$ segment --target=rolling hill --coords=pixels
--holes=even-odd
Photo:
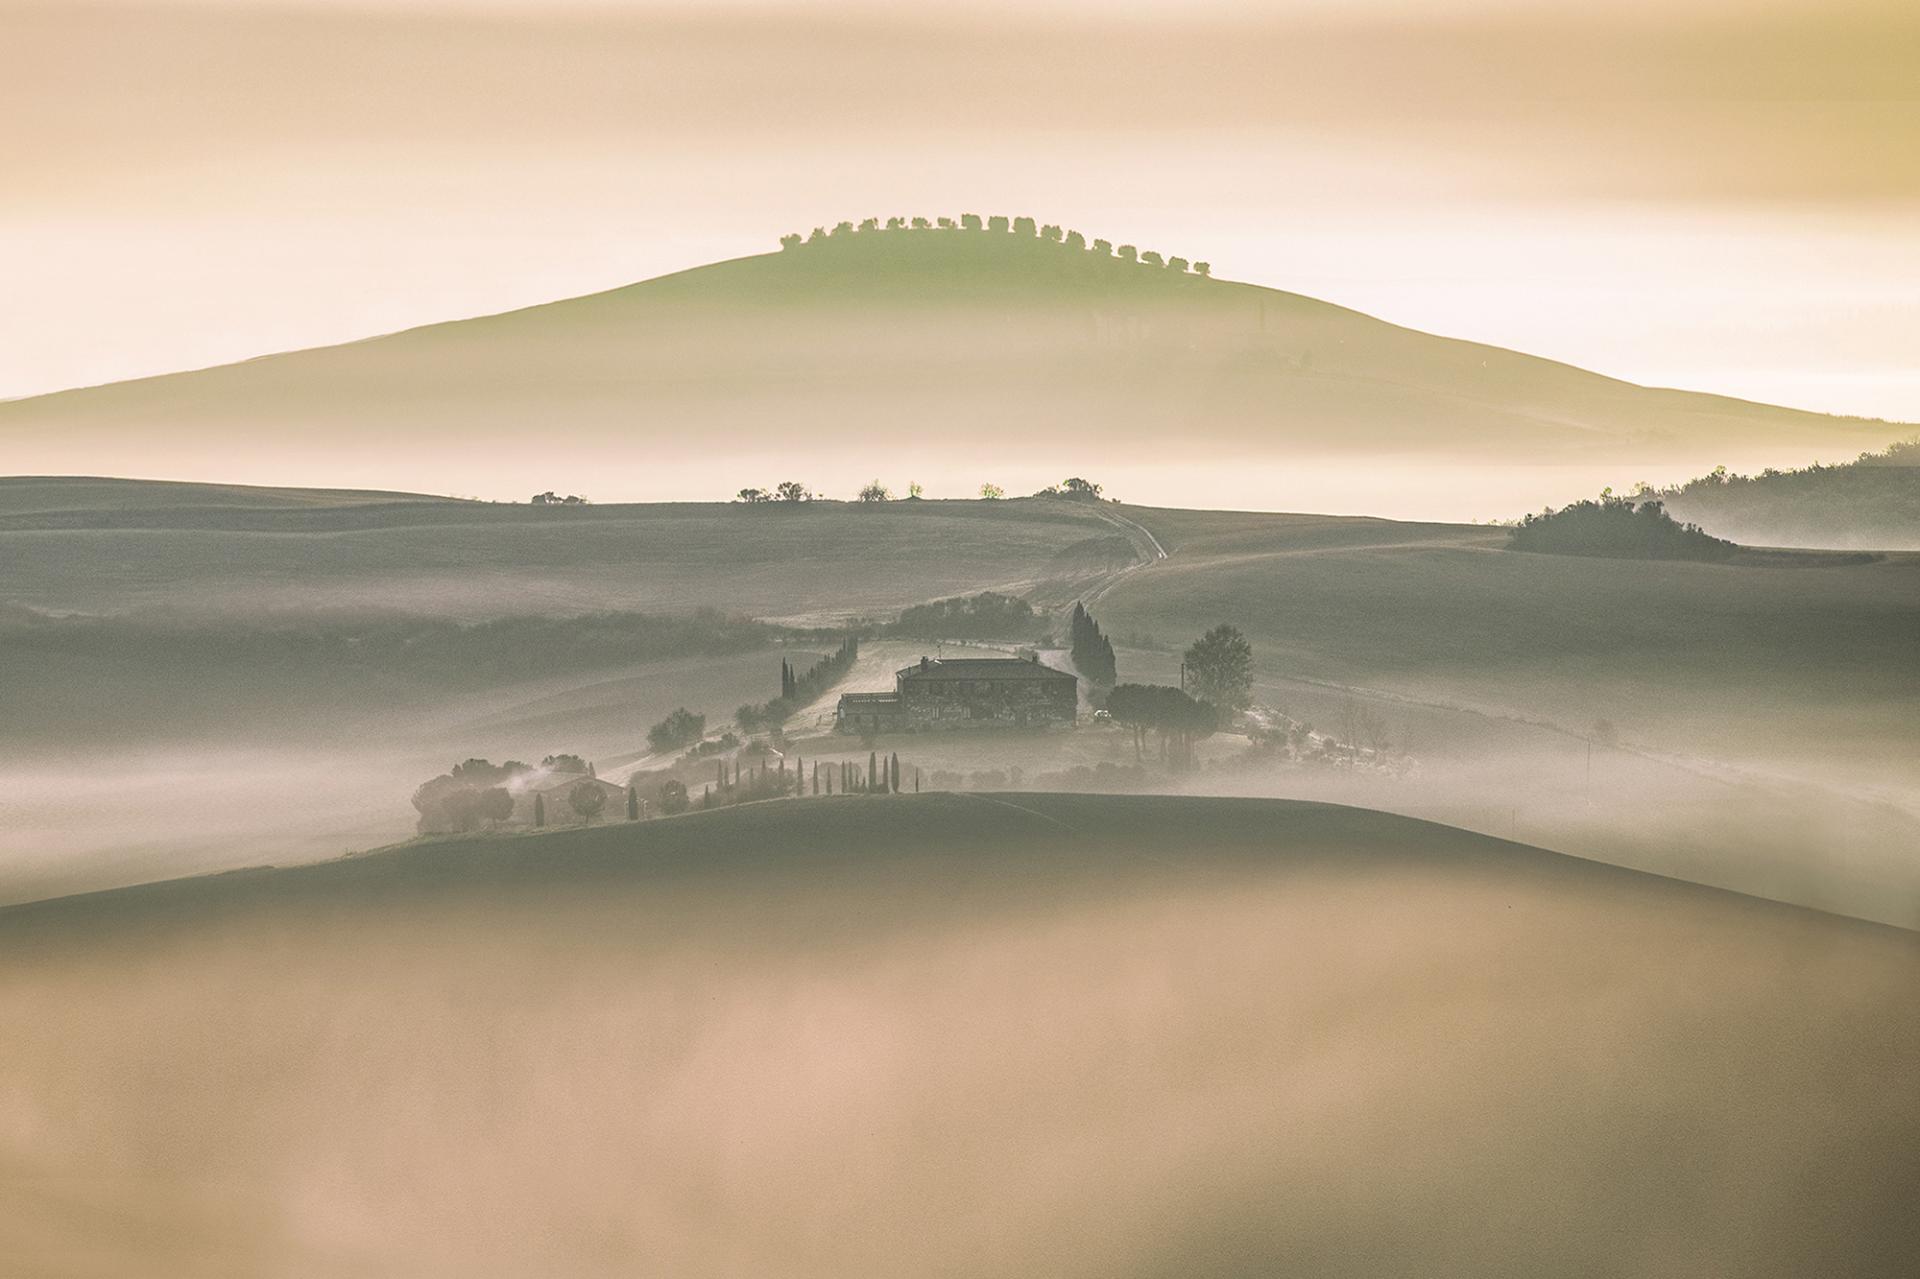
[[[615,499],[678,497],[794,478],[842,495],[877,473],[899,488],[915,477],[967,492],[988,479],[1022,492],[1072,473],[1096,473],[1132,496],[1174,504],[1489,516],[1589,494],[1624,469],[1675,480],[1722,463],[1757,468],[1880,446],[1901,430],[1697,393],[1651,389],[1499,348],[1431,336],[1300,295],[1138,265],[1030,237],[984,231],[854,233],[768,255],[723,262],[596,295],[339,346],[0,404],[0,441],[15,471],[97,468],[189,478],[359,485],[372,478],[430,491],[513,497],[544,487]]]
[[[1898,1087],[1920,1050],[1911,1004],[1920,958],[1914,935],[1606,867],[1425,823],[1323,805],[1212,799],[933,795],[788,801],[616,828],[421,844],[322,865],[176,881],[0,910],[1,1247],[22,1273],[631,1274],[1435,1275],[1616,1274],[1909,1275],[1920,1259],[1907,1188],[1920,1173],[1920,1093]]]

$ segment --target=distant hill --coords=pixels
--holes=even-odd
[[[1471,473],[1615,464],[1696,473],[1717,460],[1793,460],[1882,445],[1900,429],[1697,393],[1652,389],[1492,346],[1432,336],[1298,294],[1152,267],[1011,232],[866,231],[712,265],[581,298],[343,345],[0,404],[0,444],[16,469],[65,470],[111,458],[117,471],[165,468],[171,473],[351,482],[377,457],[379,473],[419,489],[500,492],[503,476],[599,498],[717,495],[790,477],[842,495],[877,472],[894,483],[958,474],[970,484],[1123,468],[1168,485],[1167,460],[1216,479],[1271,467],[1278,483],[1316,457],[1380,468],[1371,509],[1393,514],[1396,485],[1417,486],[1435,460],[1461,464]],[[1292,489],[1270,506],[1303,505]]]
[[[1748,475],[1719,472],[1658,492],[1671,513],[1715,533],[1750,545],[1920,551],[1920,439],[1897,444],[1880,453],[1865,453],[1851,463]]]
[[[1920,958],[1915,935],[1622,870],[1441,826],[1331,805],[1223,799],[1006,794],[812,798],[537,836],[432,841],[322,865],[182,880],[0,910],[0,1023],[8,1026],[4,1095],[25,1121],[0,1125],[0,1229],[14,1273],[753,1275],[1055,1275],[1075,1279],[1168,1275],[1467,1276],[1613,1273],[1645,1279],[1675,1271],[1765,1278],[1912,1275],[1920,1257],[1908,1195],[1920,1133],[1920,1090],[1895,1085],[1920,1050],[1911,1004]]]
[[[391,491],[348,489],[312,489],[86,476],[0,476],[0,517],[19,516],[97,515],[111,513],[193,510],[281,510],[348,506],[402,502],[446,502],[454,499]]]

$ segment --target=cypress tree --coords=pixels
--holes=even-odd
[[[867,771],[868,791],[872,792],[878,783],[881,793],[884,793],[884,783],[878,770],[877,753],[870,751],[869,765]]]
[[[629,821],[636,821],[639,817],[639,800],[636,786],[630,782],[627,792],[627,817]]]
[[[545,814],[544,797],[536,793],[533,810],[533,824],[537,829],[545,826]]]
[[[890,769],[890,789],[895,793],[899,793],[901,778],[900,763],[896,752],[891,756]]]

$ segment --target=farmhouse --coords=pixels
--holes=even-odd
[[[624,787],[582,774],[556,774],[515,794],[512,822],[529,825],[533,824],[536,795],[541,799],[546,823],[552,825],[622,821],[627,819],[626,792]],[[583,816],[573,804],[572,795],[576,788],[598,792],[601,806],[589,817]]]
[[[921,658],[918,663],[895,672],[895,691],[843,694],[836,711],[836,728],[849,733],[956,730],[974,728],[1041,728],[1075,723],[1078,698],[1078,678],[1047,666],[1030,656],[1013,658]]]

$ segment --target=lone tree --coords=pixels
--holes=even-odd
[[[1063,481],[1060,487],[1067,496],[1088,500],[1097,500],[1102,492],[1102,486],[1080,477],[1070,477]]]
[[[705,715],[696,715],[683,707],[677,709],[648,731],[647,738],[650,747],[657,752],[679,749],[699,740],[704,734],[706,719]]]
[[[860,489],[857,496],[859,501],[863,503],[880,503],[890,500],[890,493],[876,478]]]
[[[1195,274],[1204,277],[1210,277],[1211,267],[1209,262],[1203,261],[1193,263],[1192,269]]]
[[[1194,691],[1204,700],[1231,711],[1243,710],[1250,704],[1252,679],[1252,648],[1242,633],[1232,625],[1221,624],[1208,631],[1184,653],[1186,671]]]
[[[582,781],[573,787],[568,794],[569,807],[585,822],[591,822],[603,809],[606,797],[600,786],[591,781]]]
[[[769,501],[772,497],[766,490],[754,487],[740,489],[736,496],[736,501],[751,504]]]
[[[984,500],[998,500],[1004,497],[1004,489],[994,483],[985,483],[980,486],[979,497]]]
[[[790,480],[781,482],[776,486],[775,493],[779,501],[791,503],[803,502],[809,500],[813,494],[799,482]]]

